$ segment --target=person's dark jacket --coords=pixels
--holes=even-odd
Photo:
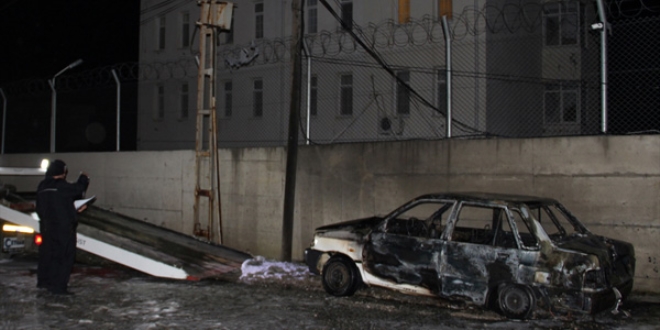
[[[74,206],[74,200],[82,198],[89,184],[89,178],[81,174],[75,183],[70,183],[63,179],[55,179],[52,177],[48,177],[41,181],[38,187],[37,194],[36,210],[41,220],[41,230],[45,233],[62,230],[75,230],[77,223],[77,211]]]
[[[49,289],[53,294],[68,294],[67,289],[71,270],[75,261],[76,244],[77,211],[74,205],[74,201],[83,197],[89,183],[89,178],[82,174],[75,183],[69,183],[64,178],[56,179],[51,176],[46,177],[38,186],[36,207],[40,220],[40,230],[44,241],[39,248],[39,262],[37,274],[37,287]]]

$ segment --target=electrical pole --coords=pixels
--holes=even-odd
[[[281,257],[282,261],[291,261],[292,249],[293,223],[295,203],[295,193],[297,162],[298,146],[299,115],[301,104],[302,68],[301,54],[302,48],[302,19],[301,19],[303,8],[300,0],[292,0],[292,30],[291,59],[293,64],[291,78],[291,98],[288,135],[284,206],[282,233],[282,246]]]
[[[195,173],[196,177],[193,232],[195,236],[201,236],[212,242],[215,238],[214,233],[218,234],[218,243],[223,244],[222,229],[222,222],[220,202],[220,190],[219,163],[217,141],[216,73],[217,69],[216,38],[221,29],[230,30],[233,3],[214,0],[199,0],[201,8],[200,21],[197,22],[200,30],[200,52],[197,87],[196,142],[195,147]],[[214,225],[217,204],[218,224],[217,229]],[[201,211],[206,208],[206,212]]]

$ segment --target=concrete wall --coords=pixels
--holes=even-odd
[[[192,210],[194,202],[194,151],[164,151],[160,152],[77,153],[61,154],[28,154],[0,156],[0,166],[30,167],[38,166],[42,158],[65,160],[69,169],[68,181],[74,181],[81,171],[85,171],[91,178],[87,196],[97,195],[96,205],[143,220],[178,231],[186,232],[187,219],[192,219]],[[42,177],[18,177],[4,176],[0,178],[3,183],[15,185],[18,191],[34,191]]]
[[[299,154],[293,248],[293,259],[302,260],[302,251],[311,241],[313,229],[321,225],[376,214],[383,214],[420,193],[447,191],[481,191],[538,195],[558,198],[595,233],[633,242],[637,253],[637,271],[635,290],[660,292],[659,258],[660,243],[657,239],[660,222],[660,136],[623,136],[529,139],[459,140],[358,144],[301,147]],[[190,234],[193,227],[194,155],[192,151],[57,154],[70,165],[71,180],[80,169],[87,170],[93,179],[88,192],[98,196],[97,205]],[[282,148],[221,149],[221,187],[224,241],[226,245],[270,258],[280,257],[286,151]],[[48,155],[2,155],[0,161],[1,166],[32,166]],[[33,190],[40,178],[2,177],[3,182],[16,184],[21,191]]]

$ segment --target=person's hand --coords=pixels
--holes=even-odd
[[[84,211],[85,209],[86,211],[87,206],[86,204],[82,206],[78,209],[77,210],[78,213],[80,213]]]

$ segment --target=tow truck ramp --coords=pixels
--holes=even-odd
[[[195,280],[240,275],[240,269],[243,262],[253,256],[246,253],[223,246],[199,240],[191,236],[186,235],[114,212],[91,205],[79,215],[79,223],[77,231],[77,248],[156,277],[187,280]],[[34,217],[26,213],[18,211],[4,205],[0,205],[0,219],[20,225],[31,227],[37,232],[39,231],[39,221],[34,212]]]

